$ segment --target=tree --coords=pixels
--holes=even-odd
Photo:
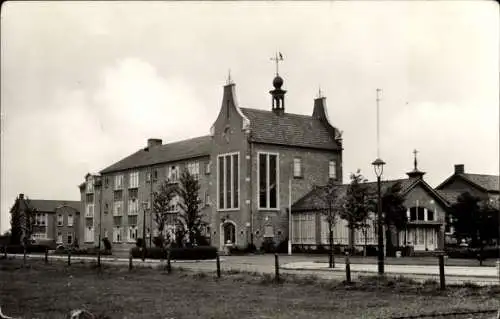
[[[350,176],[351,181],[347,188],[346,195],[340,210],[340,217],[347,221],[350,233],[349,240],[349,248],[353,251],[354,245],[354,236],[355,230],[364,227],[366,221],[373,206],[373,195],[371,189],[366,185],[366,181],[359,169]]]
[[[382,196],[382,202],[383,222],[385,226],[386,238],[386,244],[387,254],[391,256],[394,254],[394,246],[392,240],[392,236],[393,230],[399,231],[403,229],[407,226],[408,220],[406,213],[407,210],[404,204],[405,199],[401,194],[402,187],[401,182],[396,182],[386,189],[386,190]]]
[[[10,210],[11,218],[10,223],[11,221],[11,231],[10,244],[14,245],[18,245],[21,244],[22,231],[21,222],[21,218],[20,199],[16,197],[16,200],[14,204]]]
[[[455,234],[458,240],[465,239],[470,241],[472,247],[480,247],[480,262],[482,265],[482,251],[486,243],[494,239],[498,238],[498,210],[487,201],[483,201],[478,197],[474,196],[467,192],[458,195],[456,203],[452,205],[451,214],[453,218],[452,224],[455,229]]]
[[[200,210],[201,202],[199,195],[200,186],[198,181],[188,170],[184,170],[180,178],[180,186],[178,191],[181,199],[179,204],[181,209],[177,219],[178,226],[177,229],[177,234],[183,236],[180,238],[188,238],[190,245],[198,245],[202,240],[202,231],[206,225]]]
[[[322,205],[321,211],[325,218],[328,224],[329,230],[329,267],[334,269],[335,265],[334,256],[333,230],[335,226],[341,208],[340,207],[343,203],[339,196],[339,189],[338,185],[332,179],[325,187],[323,196],[321,197]]]
[[[160,186],[158,190],[153,193],[153,216],[158,232],[158,236],[155,240],[155,244],[160,247],[164,247],[167,242],[168,238],[164,237],[165,228],[171,218],[172,213],[170,212],[173,198],[177,195],[177,187],[171,184],[167,181],[164,181]]]

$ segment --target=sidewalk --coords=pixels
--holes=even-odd
[[[469,266],[465,267],[457,266],[445,266],[445,276],[476,277],[499,278],[498,268],[494,267],[477,267]],[[439,266],[417,265],[385,265],[385,273],[398,274],[434,275],[439,276]],[[335,262],[335,269],[330,269],[328,263],[308,262],[295,262],[282,265],[281,268],[291,270],[307,270],[330,271],[345,271],[345,264]],[[350,267],[351,271],[357,272],[378,273],[378,264],[351,264]]]

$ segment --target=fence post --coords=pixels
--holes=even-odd
[[[71,249],[69,249],[68,252],[68,261],[67,262],[69,267],[71,264]]]
[[[275,278],[276,282],[280,283],[279,266],[279,258],[277,253],[275,253]]]
[[[440,288],[441,290],[445,290],[446,288],[445,282],[444,263],[444,254],[441,254],[438,256],[439,260],[439,268],[440,284]]]
[[[48,264],[48,248],[46,248],[45,251],[45,264]]]
[[[171,263],[171,252],[169,248],[167,251],[167,272],[170,274],[172,270]]]
[[[5,246],[4,249],[4,256],[6,260],[7,258],[7,246]]]
[[[217,273],[217,277],[220,278],[221,276],[220,261],[219,253],[217,251],[216,257],[216,261]]]
[[[351,276],[350,265],[350,261],[349,252],[346,252],[345,255],[345,263],[346,277],[346,281],[349,285],[351,282]]]
[[[133,258],[132,251],[130,251],[129,254],[129,271],[132,270],[133,266]]]

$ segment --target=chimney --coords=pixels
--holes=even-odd
[[[24,199],[24,194],[22,193],[19,194],[19,199]]]
[[[324,97],[319,97],[314,100],[314,104],[313,113],[312,117],[317,119],[321,121],[326,121],[327,119],[326,102],[326,98]]]
[[[465,173],[464,168],[464,164],[457,164],[453,167],[455,167],[455,174],[463,174]]]
[[[147,148],[150,149],[151,149],[157,146],[161,146],[162,144],[162,139],[159,139],[151,138],[147,140]]]

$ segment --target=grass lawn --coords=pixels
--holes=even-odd
[[[444,292],[438,292],[432,284],[418,288],[407,288],[412,285],[402,280],[377,283],[371,278],[350,287],[338,282],[321,281],[313,277],[296,277],[286,276],[283,284],[273,284],[271,276],[234,273],[225,273],[219,281],[211,274],[198,274],[175,268],[171,275],[160,269],[134,269],[130,273],[126,267],[105,267],[100,271],[87,264],[74,264],[70,267],[56,261],[44,266],[43,261],[30,260],[28,268],[21,268],[22,260],[0,260],[0,304],[7,315],[25,318],[64,318],[71,309],[85,308],[96,314],[104,314],[111,318],[254,318],[389,318],[393,316],[411,315],[434,312],[448,312],[452,310],[481,310],[499,307],[500,287],[476,288],[451,288]],[[493,318],[489,315],[475,318]]]

